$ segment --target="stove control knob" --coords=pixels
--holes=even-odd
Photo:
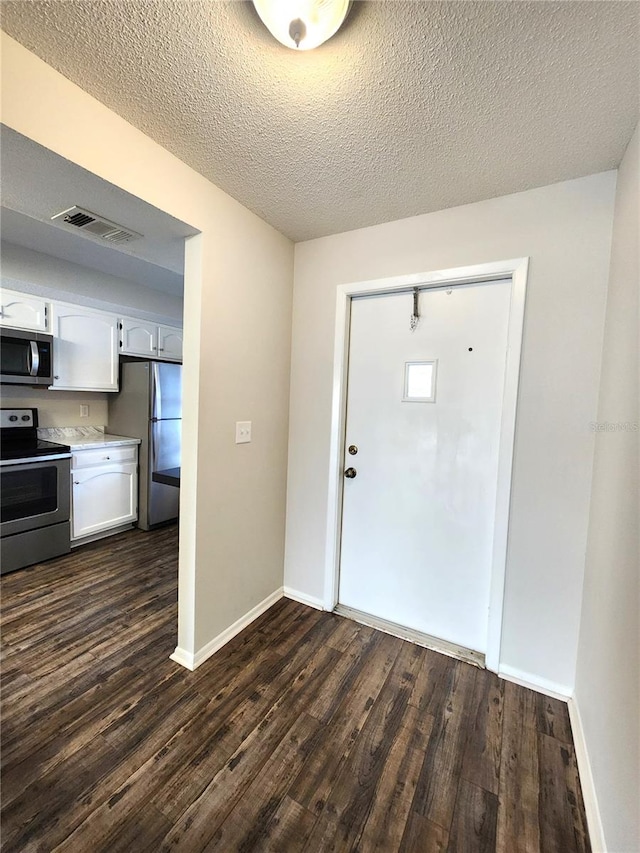
[[[18,416],[16,415],[12,415],[10,416],[9,417],[9,421],[14,422],[18,420]]]
[[[29,415],[23,415],[21,419],[23,420],[21,421],[29,421],[31,420],[31,416]]]

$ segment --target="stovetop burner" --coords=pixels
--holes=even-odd
[[[61,454],[70,452],[70,447],[49,441],[36,438],[34,441],[9,441],[3,440],[0,444],[0,460],[13,460],[23,458],[28,458]]]
[[[43,439],[39,439],[37,434],[38,414],[36,408],[20,409],[1,408],[0,413],[0,461],[13,461],[17,460],[53,456],[70,453],[70,447]]]

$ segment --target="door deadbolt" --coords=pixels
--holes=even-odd
[[[356,469],[352,467],[350,467],[345,470],[344,474],[346,478],[352,479],[356,477],[357,473]]]
[[[355,445],[350,445],[348,448],[348,453],[351,455],[356,455],[358,452],[358,447]]]

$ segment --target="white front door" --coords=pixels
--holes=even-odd
[[[411,332],[412,292],[352,299],[351,312],[344,469],[355,469],[356,477],[344,479],[339,596],[340,604],[482,653],[486,652],[501,423],[507,351],[511,281],[498,281],[443,290],[424,290],[419,295],[420,322]]]

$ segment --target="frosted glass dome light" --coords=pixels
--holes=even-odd
[[[292,49],[307,50],[315,48],[333,36],[344,21],[350,5],[350,0],[253,0],[254,5],[262,21],[276,39],[282,44]]]

